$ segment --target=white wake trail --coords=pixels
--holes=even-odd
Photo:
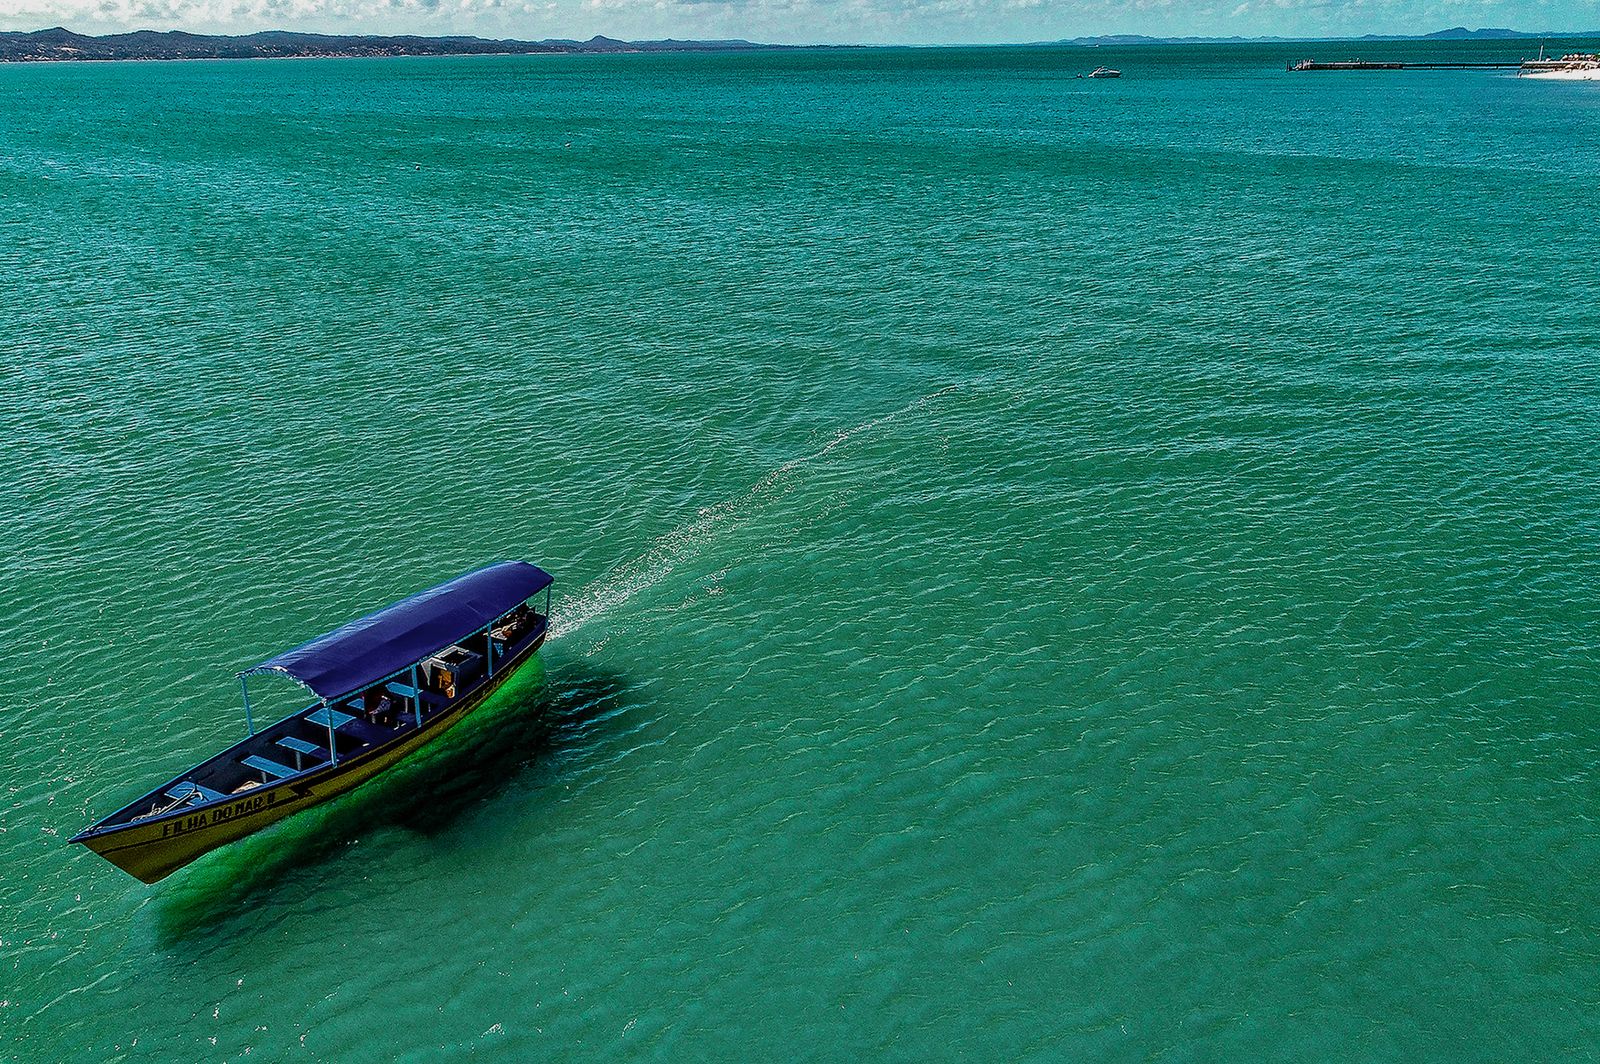
[[[551,637],[568,635],[658,583],[685,561],[702,553],[713,538],[748,524],[765,503],[792,490],[799,472],[847,443],[924,408],[961,387],[953,384],[915,399],[897,409],[836,433],[826,444],[812,453],[784,462],[739,495],[702,510],[693,521],[660,537],[646,552],[618,566],[571,597],[563,597],[554,608]]]

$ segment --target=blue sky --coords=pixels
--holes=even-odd
[[[1427,32],[1455,25],[1508,27],[1532,31],[1600,29],[1600,0],[1080,0],[0,0],[0,29],[35,29],[59,24],[84,32],[111,32],[139,28],[224,32],[285,28],[327,32],[458,33],[525,38],[610,36],[635,39],[740,37],[772,43],[990,43],[1036,41],[1095,34],[1316,36]]]

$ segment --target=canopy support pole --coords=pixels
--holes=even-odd
[[[549,621],[551,614],[551,600],[552,586],[546,586],[546,612],[545,616],[548,630]]]
[[[334,738],[333,729],[333,712],[328,705],[328,699],[322,699],[322,714],[328,724],[328,764],[337,766],[339,762],[339,742]]]
[[[486,652],[487,672],[488,678],[492,679],[494,675],[495,653],[495,642],[493,634],[493,624],[485,629],[486,643]]]
[[[422,705],[420,679],[420,666],[414,663],[411,670],[412,686],[414,694],[414,714],[417,727],[420,729],[422,725],[422,718],[421,709]]]
[[[332,766],[336,766],[338,761],[335,728],[334,728],[332,712],[328,703],[325,699],[322,703],[322,709],[328,724],[330,760]]]
[[[253,722],[250,702],[248,692],[248,682],[246,676],[241,675],[240,678],[243,703],[247,726],[247,736],[254,736]]]

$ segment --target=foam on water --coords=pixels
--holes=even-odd
[[[811,466],[857,438],[869,434],[919,411],[961,387],[953,384],[916,398],[895,410],[836,432],[821,449],[781,464],[738,495],[701,510],[695,520],[659,538],[651,547],[570,596],[563,596],[553,610],[552,639],[568,635],[652,587],[690,560],[699,561],[718,536],[738,529],[762,511],[763,506],[788,493],[797,479]]]

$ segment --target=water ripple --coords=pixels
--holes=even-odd
[[[1579,137],[1593,98],[1472,74],[1317,82],[1283,76],[1270,48],[1129,52],[1145,72],[1105,86],[1071,78],[1083,55],[1060,49],[0,68],[0,375],[11,490],[0,510],[5,770],[1,800],[5,1049],[20,1060],[288,1056],[422,1060],[569,1054],[703,1059],[941,1057],[988,1059],[1340,1056],[1584,1059],[1594,1042],[1592,996],[1595,737],[1587,712],[1600,601],[1595,280],[1584,241],[1596,148]],[[384,783],[217,854],[150,891],[62,843],[74,830],[237,735],[234,671],[438,579],[508,555],[533,558],[558,575],[556,637],[519,692]]]

